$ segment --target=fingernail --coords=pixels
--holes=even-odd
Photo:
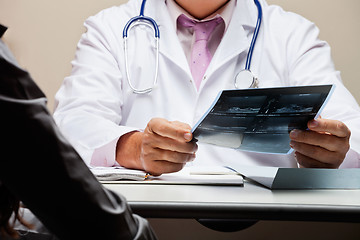
[[[295,129],[290,132],[290,137],[293,138],[297,138],[299,133],[299,131]]]
[[[310,128],[314,128],[318,126],[319,124],[316,120],[312,120],[311,122],[310,120],[309,126]]]
[[[185,140],[190,141],[192,138],[192,134],[190,133],[185,133],[184,136]]]

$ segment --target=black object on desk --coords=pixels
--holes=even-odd
[[[360,169],[355,168],[351,169],[329,169],[291,168],[279,168],[271,187],[271,189],[360,189]]]

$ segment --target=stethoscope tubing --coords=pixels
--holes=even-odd
[[[151,18],[144,15],[146,0],[143,0],[141,6],[139,15],[131,18],[126,24],[123,30],[124,47],[125,61],[125,65],[128,83],[134,93],[142,94],[151,92],[157,81],[159,65],[159,43],[160,33],[159,28],[155,20]],[[130,79],[130,72],[129,74],[127,43],[128,34],[133,26],[137,25],[145,25],[153,29],[156,43],[156,57],[155,76],[153,86],[149,88],[143,89],[138,89],[133,86]],[[255,5],[257,6],[258,12],[258,16],[256,25],[247,56],[246,60],[245,69],[241,71],[248,71],[252,76],[253,81],[249,87],[258,87],[258,79],[254,76],[250,70],[253,52],[258,36],[261,25],[262,19],[262,9],[261,5],[258,0],[254,0]],[[237,89],[237,77],[235,77],[235,82],[234,84]]]
[[[159,62],[159,45],[160,33],[159,28],[155,20],[149,17],[144,16],[144,12],[145,8],[146,0],[143,0],[142,2],[139,16],[136,16],[130,19],[126,24],[123,30],[124,48],[125,62],[125,66],[128,83],[133,92],[137,94],[143,94],[151,92],[156,85],[158,76]],[[155,74],[153,84],[153,86],[148,88],[143,89],[139,89],[135,88],[132,83],[130,77],[129,67],[128,60],[128,46],[127,44],[128,34],[133,27],[137,26],[138,25],[145,25],[153,29],[154,31],[156,54],[155,64],[156,62],[155,70]]]
[[[123,38],[124,38],[128,37],[128,33],[131,28],[130,27],[134,22],[138,21],[142,21],[150,23],[153,27],[155,36],[155,38],[160,38],[160,33],[159,28],[155,20],[149,17],[146,17],[144,14],[145,7],[146,3],[146,0],[143,0],[142,2],[139,16],[136,16],[130,19],[126,24],[123,30]]]
[[[258,0],[254,0],[256,7],[257,5],[258,12],[258,16],[256,25],[252,39],[247,57],[245,66],[245,70],[249,70],[250,71],[252,57],[254,49],[260,28],[262,20],[262,9],[261,5]]]

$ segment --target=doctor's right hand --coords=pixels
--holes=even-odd
[[[117,143],[116,156],[117,162],[123,167],[143,170],[153,175],[157,176],[166,173],[177,172],[183,168],[187,162],[193,161],[198,147],[196,143],[191,141],[192,138],[191,127],[187,124],[176,121],[170,121],[160,118],[155,118],[150,120],[144,132],[139,132],[137,131],[128,133],[122,136]]]

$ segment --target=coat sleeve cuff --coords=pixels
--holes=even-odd
[[[128,129],[130,130],[123,133],[119,136],[102,146],[95,149],[92,155],[90,163],[90,167],[107,167],[120,166],[116,160],[116,149],[117,143],[120,137],[125,134],[129,132],[136,131],[140,131],[142,130],[130,129],[132,130]]]

